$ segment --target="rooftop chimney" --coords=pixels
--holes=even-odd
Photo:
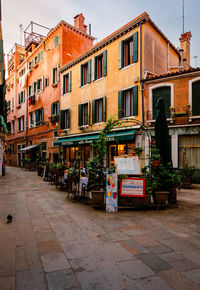
[[[191,32],[186,32],[182,34],[181,33],[181,38],[179,39],[180,41],[181,48],[183,51],[183,64],[186,69],[190,67],[190,40],[192,36]]]
[[[74,17],[74,26],[80,30],[85,33],[87,33],[87,25],[84,24],[84,21],[85,19],[82,13],[77,15]]]

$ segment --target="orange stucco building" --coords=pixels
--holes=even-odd
[[[61,75],[61,100],[60,104],[61,114],[61,127],[60,136],[54,144],[60,145],[60,151],[64,159],[71,161],[74,159],[77,152],[81,157],[82,166],[85,166],[88,160],[93,154],[91,143],[98,138],[99,131],[105,126],[105,122],[112,116],[116,116],[123,121],[129,120],[126,127],[120,130],[115,130],[107,139],[107,154],[105,157],[106,165],[109,166],[113,164],[114,156],[123,154],[134,153],[136,147],[141,147],[145,150],[144,137],[139,125],[131,123],[130,119],[135,119],[142,122],[144,121],[144,111],[143,84],[141,81],[145,75],[154,75],[168,72],[171,66],[178,68],[180,64],[180,56],[179,52],[153,22],[147,13],[143,13],[98,43],[86,52],[60,69]]]
[[[59,126],[59,115],[60,85],[59,68],[61,67],[89,49],[93,46],[93,37],[87,33],[87,27],[84,23],[85,18],[81,13],[74,18],[74,26],[61,20],[54,28],[50,30],[46,36],[40,35],[34,31],[34,23],[30,23],[31,32],[25,31],[25,47],[16,45],[9,55],[8,62],[8,70],[6,99],[8,106],[7,121],[9,129],[9,134],[7,138],[8,164],[15,166],[22,166],[21,161],[24,157],[25,152],[36,145],[40,145],[39,150],[42,155],[52,161],[58,159],[58,150],[51,145],[56,138]]]

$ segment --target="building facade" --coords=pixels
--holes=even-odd
[[[7,109],[7,121],[9,130],[9,134],[7,139],[8,163],[14,166],[22,166],[21,160],[23,160],[26,152],[38,148],[39,150],[38,155],[49,159],[52,162],[58,160],[58,150],[51,144],[57,139],[59,124],[60,85],[59,68],[80,55],[89,49],[93,46],[93,37],[87,33],[87,27],[84,23],[85,18],[81,13],[74,18],[74,27],[64,21],[59,22],[57,26],[48,31],[47,35],[43,36],[34,31],[34,23],[31,23],[29,28],[31,32],[25,31],[25,47],[16,45],[9,55],[8,62],[8,77],[6,81],[7,85],[6,99],[8,104]]]
[[[107,120],[113,115],[127,125],[119,129],[116,128],[107,138],[107,156],[105,156],[105,163],[108,167],[112,165],[114,160],[114,156],[126,154],[134,154],[137,147],[142,147],[143,151],[145,150],[144,136],[140,129],[139,122],[144,122],[144,109],[143,84],[141,81],[145,75],[154,75],[168,72],[170,67],[179,67],[181,59],[178,51],[151,20],[147,13],[144,13],[119,29],[86,52],[60,69],[61,89],[60,108],[61,112],[60,135],[53,145],[60,147],[61,158],[67,161],[73,161],[77,155],[81,162],[82,166],[86,165],[89,158],[94,154],[92,144],[98,137],[100,130],[104,127]]]

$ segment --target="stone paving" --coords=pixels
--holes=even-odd
[[[36,172],[29,172],[22,169],[8,168],[5,178],[0,176],[0,290],[23,289],[41,290],[84,289],[160,289],[200,289],[200,186],[194,186],[189,190],[181,189],[178,195],[179,207],[174,209],[158,210],[124,210],[114,214],[106,213],[102,210],[95,210],[91,206],[68,200],[65,192],[58,190],[54,186],[42,181]],[[9,212],[13,215],[13,223],[6,224],[6,217]]]

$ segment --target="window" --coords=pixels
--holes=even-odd
[[[18,103],[19,105],[23,103],[25,100],[25,91],[22,91],[22,92],[18,94]]]
[[[9,101],[11,100],[7,101],[7,111],[8,113],[11,109],[11,101]]]
[[[49,77],[45,78],[45,87],[49,86],[49,78],[47,78]]]
[[[91,81],[91,60],[88,61],[88,62],[80,66],[80,87],[90,83]]]
[[[37,55],[34,59],[34,66],[36,66],[38,62],[38,57]]]
[[[192,115],[195,116],[199,116],[200,114],[200,81],[195,81],[197,82],[192,83]]]
[[[93,125],[95,123],[105,122],[106,120],[106,96],[103,97],[92,101],[92,121]]]
[[[138,114],[138,86],[135,86],[131,89],[120,91],[118,93],[118,117],[120,118],[132,116],[137,116]]]
[[[32,92],[32,86],[30,84],[28,88],[28,92],[29,98],[31,96]]]
[[[37,80],[37,93],[40,93],[43,89],[43,79],[41,78]]]
[[[54,48],[56,48],[59,44],[59,35],[55,37],[54,40]]]
[[[23,76],[25,73],[25,68],[23,68],[19,73],[19,77]]]
[[[102,54],[94,58],[94,80],[96,80],[102,78],[102,77],[107,75],[107,51],[104,51]]]
[[[41,122],[44,121],[44,109],[42,108],[35,111],[35,125],[36,127],[41,125]]]
[[[15,120],[13,120],[12,123],[12,134],[16,133],[15,132]]]
[[[38,93],[37,92],[37,82],[34,82],[33,87],[34,94]]]
[[[29,128],[33,128],[33,113],[31,113],[33,112],[29,113]]]
[[[61,117],[60,128],[63,129],[69,129],[70,127],[70,109],[65,109],[67,110],[61,110]]]
[[[8,122],[7,125],[8,134],[11,134],[11,122]]]
[[[121,41],[119,44],[119,68],[122,68],[138,61],[138,32],[135,32],[132,37],[126,40]]]
[[[51,116],[55,116],[53,115],[58,116],[59,116],[59,102],[54,102],[56,103],[51,104]]]
[[[153,119],[157,118],[156,117],[157,110],[156,108],[156,104],[158,100],[158,99],[162,97],[164,99],[165,107],[166,117],[169,118],[170,118],[171,114],[170,112],[171,100],[171,88],[166,86],[165,87],[161,87],[154,89],[153,88],[152,95],[152,99],[153,97],[152,103],[153,115]]]
[[[12,109],[14,109],[14,97],[12,97]]]
[[[12,155],[15,155],[15,143],[13,143],[12,146]]]
[[[83,126],[89,125],[90,108],[90,104],[88,101],[87,103],[81,104],[79,104],[78,120],[78,124],[80,127]]]
[[[70,72],[64,75],[63,76],[63,84],[62,95],[66,94],[67,93],[71,92],[71,85],[72,73],[70,70]]]
[[[24,116],[23,116],[19,118],[18,119],[18,132],[24,131]]]
[[[53,68],[52,71],[52,83],[53,85],[58,83],[59,81],[59,64],[58,66]]]

